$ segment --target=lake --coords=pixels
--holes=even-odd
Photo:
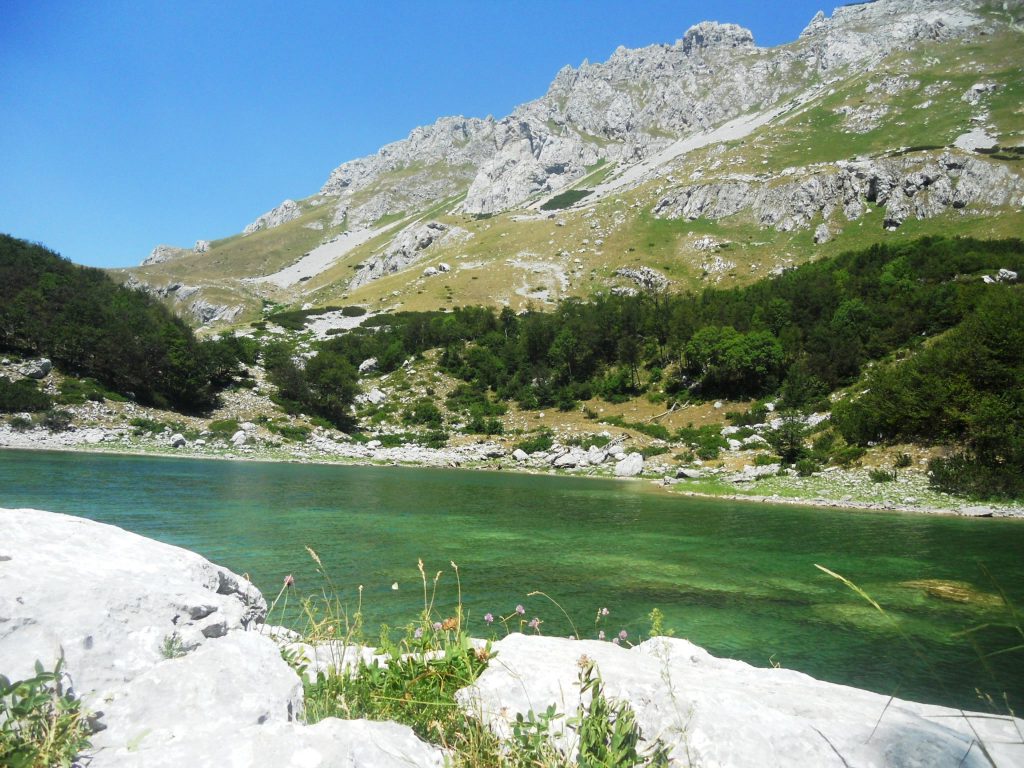
[[[354,611],[360,584],[367,625],[405,626],[423,609],[423,591],[416,560],[422,557],[430,580],[441,570],[436,602],[440,615],[451,615],[458,593],[451,562],[458,564],[469,629],[478,637],[504,633],[500,623],[487,627],[483,615],[508,616],[522,603],[526,621],[538,616],[544,634],[569,635],[573,626],[547,597],[527,594],[540,589],[563,607],[583,637],[627,632],[630,640],[647,635],[651,609],[663,611],[666,627],[714,653],[764,667],[774,663],[828,680],[935,703],[987,710],[975,688],[1024,709],[1024,651],[992,654],[1022,643],[1017,631],[994,626],[960,635],[973,627],[1009,621],[1000,589],[1013,606],[1024,606],[1024,521],[829,510],[670,496],[646,483],[456,470],[217,461],[90,454],[0,451],[0,506],[38,508],[84,516],[191,549],[239,573],[248,574],[271,601],[287,574],[295,574],[297,595],[316,592],[325,585],[305,547],[314,548],[343,601]],[[816,562],[850,579],[884,607],[884,615],[840,582],[815,568]],[[597,626],[595,616],[603,606],[610,614]]]

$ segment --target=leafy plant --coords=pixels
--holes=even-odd
[[[895,470],[888,470],[881,468],[873,468],[869,470],[869,479],[874,483],[894,482],[897,478],[897,474]]]
[[[62,691],[60,682],[63,659],[59,659],[52,673],[45,670],[38,660],[35,665],[35,676],[24,680],[14,681],[0,674],[0,764],[9,768],[51,768],[55,766],[70,766],[75,757],[89,746],[89,731],[81,705]]]

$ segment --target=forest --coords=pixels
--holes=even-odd
[[[215,405],[217,393],[239,373],[239,360],[252,352],[236,339],[199,341],[183,321],[146,293],[116,284],[103,271],[75,265],[41,245],[0,234],[0,351],[48,357],[65,372],[95,379],[109,389],[143,403],[188,412],[204,411]],[[17,409],[17,394],[4,387],[4,397],[16,399],[7,410]]]
[[[905,244],[881,245],[804,265],[746,287],[681,294],[648,291],[632,297],[601,293],[586,300],[566,299],[552,312],[467,307],[448,312],[401,313],[371,317],[361,328],[322,343],[312,370],[315,395],[305,401],[314,411],[325,396],[325,371],[348,381],[361,361],[373,356],[384,373],[428,349],[442,348],[441,368],[467,383],[460,396],[472,420],[481,424],[505,401],[514,400],[527,408],[575,408],[579,401],[597,396],[615,403],[645,393],[677,400],[778,397],[784,409],[831,410],[830,393],[865,378],[864,393],[838,402],[834,422],[851,445],[900,440],[963,444],[965,453],[937,463],[932,471],[939,484],[951,488],[990,487],[1007,494],[1024,494],[1024,297],[1016,284],[984,281],[1002,269],[1024,272],[1024,244],[1021,240],[985,241],[962,238],[925,238]],[[339,408],[334,402],[317,412],[328,417]]]

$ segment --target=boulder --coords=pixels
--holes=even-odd
[[[247,436],[246,431],[240,429],[234,433],[230,440],[233,445],[237,447],[242,445],[246,442]]]
[[[22,375],[29,378],[39,380],[43,379],[52,371],[52,364],[49,359],[43,358],[42,359],[29,361],[24,364],[21,368]]]
[[[519,462],[523,462],[529,459],[529,454],[518,448],[513,451],[512,456],[515,461]]]
[[[176,448],[184,447],[187,443],[186,439],[182,434],[178,433],[174,433],[169,440],[171,447]]]
[[[1024,756],[1024,747],[1018,735],[1022,721],[915,703],[817,680],[795,671],[778,668],[759,669],[740,661],[717,658],[687,640],[656,637],[628,650],[613,643],[511,634],[494,644],[492,651],[502,662],[490,665],[473,686],[459,691],[458,699],[467,710],[478,714],[496,733],[509,735],[517,717],[555,704],[559,711],[573,716],[580,701],[579,662],[585,656],[596,664],[608,699],[630,703],[647,748],[658,737],[669,750],[671,765],[740,766],[959,766],[979,768],[992,765],[984,754],[990,754],[997,765],[1017,765]],[[563,746],[571,751],[578,739],[562,717],[551,725]]]
[[[617,463],[614,469],[615,476],[624,477],[632,477],[642,474],[644,463],[643,455],[634,452],[627,455],[619,461]]]
[[[174,636],[184,648],[200,646],[213,636],[223,636],[254,624],[266,614],[266,604],[258,590],[241,577],[183,549],[150,540],[115,527],[65,515],[24,509],[0,511],[0,561],[0,617],[0,669],[13,678],[30,672],[35,659],[52,667],[63,648],[67,671],[80,695],[99,698],[163,660],[164,643]]]
[[[679,468],[676,473],[676,477],[682,479],[699,479],[704,476],[704,472],[702,470],[690,468]]]
[[[92,768],[259,768],[420,766],[442,768],[443,752],[420,741],[408,727],[392,723],[327,719],[311,727],[297,722],[302,706],[302,683],[262,624],[267,605],[258,591],[242,578],[190,552],[137,536],[112,526],[50,512],[0,509],[0,652],[0,671],[15,678],[31,675],[36,659],[51,669],[63,650],[67,684],[96,716],[98,728],[84,762]]]
[[[377,369],[378,361],[374,356],[363,361],[359,366],[358,371],[360,374],[373,372]]]
[[[592,465],[600,465],[608,458],[608,452],[606,449],[596,446],[592,446],[588,449],[587,456],[588,462]]]

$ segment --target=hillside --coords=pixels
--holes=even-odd
[[[439,309],[476,304],[553,306],[557,299],[611,289],[626,293],[652,285],[681,289],[745,283],[796,264],[869,244],[928,234],[1011,236],[1022,231],[1024,199],[1020,3],[882,0],[816,16],[795,42],[759,49],[748,30],[711,21],[694,26],[673,44],[617,50],[608,61],[561,69],[544,96],[501,119],[445,117],[370,156],[344,163],[331,172],[320,191],[300,201],[287,200],[235,236],[184,248],[159,246],[140,268],[117,272],[118,278],[147,289],[198,324],[256,321],[263,301],[297,305],[358,304],[374,311]]]

